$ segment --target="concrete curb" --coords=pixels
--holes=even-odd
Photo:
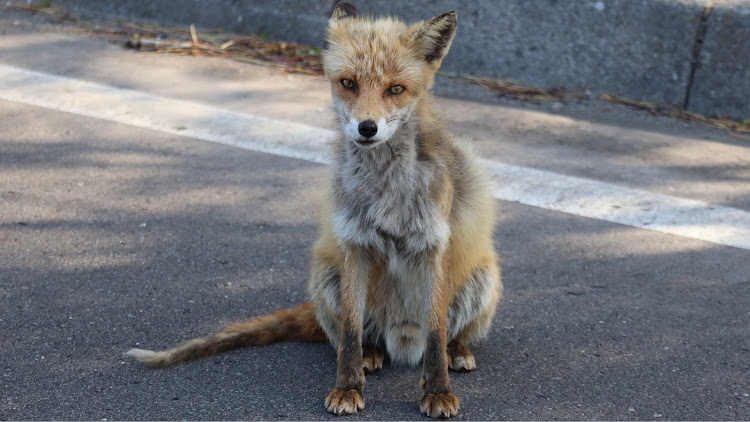
[[[457,73],[487,76],[543,87],[564,87],[614,95],[634,100],[674,104],[702,114],[727,116],[742,120],[750,117],[750,43],[742,40],[750,40],[750,0],[566,0],[457,2],[453,0],[418,0],[407,2],[388,0],[357,1],[360,11],[375,15],[393,14],[407,21],[422,20],[449,10],[457,10],[461,24],[450,54],[444,63],[444,70]],[[337,0],[280,0],[276,1],[224,0],[205,1],[187,0],[167,0],[156,2],[141,0],[102,2],[98,0],[62,0],[58,2],[79,16],[90,17],[112,14],[132,19],[154,20],[167,25],[187,25],[193,22],[200,27],[219,27],[236,33],[262,33],[270,38],[321,45],[328,17]]]
[[[697,64],[688,107],[699,112],[721,114],[742,118],[750,118],[750,1],[728,1],[715,5],[709,17],[701,51]]]

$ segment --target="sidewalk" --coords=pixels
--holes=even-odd
[[[407,3],[388,0],[355,3],[362,12],[379,15],[392,14],[411,22],[422,20],[449,10],[457,10],[460,19],[459,29],[450,54],[444,62],[444,71],[497,78],[546,88],[557,87],[608,94],[633,100],[677,105],[705,115],[728,116],[741,121],[750,117],[750,42],[750,0],[627,0],[516,1],[496,2],[412,1]],[[203,28],[218,28],[242,34],[249,33],[263,34],[271,38],[322,46],[325,25],[336,0],[265,2],[220,0],[209,2],[185,0],[150,1],[134,0],[107,2],[95,0],[63,0],[56,2],[83,16],[100,16],[104,13],[140,20],[149,19],[164,24],[186,26],[193,23]]]

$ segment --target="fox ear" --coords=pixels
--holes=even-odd
[[[334,9],[330,20],[339,20],[347,18],[354,18],[358,16],[358,12],[355,7],[351,4],[347,2],[342,1],[337,4]]]
[[[455,34],[457,26],[457,15],[455,11],[452,11],[432,18],[415,29],[410,40],[412,44],[423,56],[427,63],[436,63],[438,66],[447,53],[449,49]]]

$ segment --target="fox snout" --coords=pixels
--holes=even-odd
[[[378,133],[378,124],[372,120],[365,120],[357,125],[357,132],[361,136],[354,140],[359,146],[364,147],[369,147],[374,146],[379,143],[382,137],[375,137]]]
[[[350,117],[344,121],[342,118],[343,131],[346,139],[360,147],[371,148],[389,140],[398,129],[400,118],[395,118],[389,121],[385,118],[381,118],[377,120],[367,116],[364,120],[360,120],[354,117]]]
[[[351,139],[360,147],[373,147],[382,141],[386,141],[388,140],[383,136],[387,130],[385,122],[381,119],[381,128],[374,120],[370,119],[358,122],[353,118],[349,125],[352,135]]]
[[[370,120],[362,121],[358,126],[358,131],[360,135],[366,138],[370,138],[376,135],[378,131],[377,125],[374,121]]]

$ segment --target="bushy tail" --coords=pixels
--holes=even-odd
[[[171,349],[163,351],[154,351],[139,349],[132,349],[125,353],[134,357],[146,365],[153,367],[163,367],[208,357],[227,350],[241,347],[265,345],[277,342],[290,341],[318,342],[327,340],[326,336],[316,319],[315,312],[315,307],[313,303],[306,303],[290,309],[281,309],[271,314],[255,318],[247,321],[236,323],[213,335],[187,341]]]

